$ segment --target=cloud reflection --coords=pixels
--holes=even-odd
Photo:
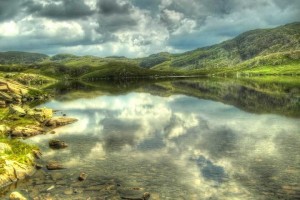
[[[249,114],[234,107],[215,102],[180,95],[168,97],[159,97],[142,93],[130,93],[122,96],[102,96],[92,99],[80,99],[67,102],[52,101],[44,106],[66,111],[68,115],[77,117],[80,122],[58,130],[60,137],[72,140],[72,145],[80,148],[70,148],[71,156],[64,158],[66,163],[74,165],[81,165],[83,159],[88,163],[96,162],[105,168],[106,163],[112,162],[117,169],[119,165],[126,166],[126,170],[142,170],[146,182],[156,185],[150,177],[152,167],[161,184],[175,180],[170,187],[178,186],[189,193],[203,198],[230,199],[246,199],[262,197],[260,192],[263,190],[276,195],[279,189],[282,195],[289,195],[281,191],[282,186],[300,183],[299,175],[286,172],[287,168],[297,171],[299,166],[300,124],[298,120],[274,115],[263,115]],[[120,173],[108,168],[109,173]],[[39,142],[42,137],[31,139]],[[277,181],[284,176],[285,180]]]

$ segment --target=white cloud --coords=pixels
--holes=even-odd
[[[19,28],[17,24],[13,21],[8,21],[10,22],[5,22],[1,24],[0,25],[0,36],[5,37],[10,37],[17,36],[19,33]]]

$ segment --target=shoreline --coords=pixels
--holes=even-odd
[[[42,91],[26,86],[14,81],[6,79],[0,79],[0,100],[1,104],[0,111],[0,191],[16,182],[32,176],[41,166],[38,166],[36,161],[41,158],[41,153],[38,146],[26,144],[19,139],[25,139],[29,137],[33,137],[37,135],[48,134],[58,127],[67,125],[78,121],[74,118],[53,116],[54,110],[47,108],[30,108],[29,103],[40,101],[45,101],[49,99],[49,96]]]

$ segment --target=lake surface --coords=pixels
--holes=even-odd
[[[232,89],[221,101],[210,91],[205,93],[205,88],[185,83],[180,85],[187,85],[205,96],[200,97],[194,92],[188,94],[186,89],[172,93],[165,92],[157,85],[151,85],[133,90],[127,90],[119,89],[124,92],[107,92],[111,89],[88,91],[84,89],[80,91],[66,92],[38,107],[48,107],[59,111],[57,115],[65,114],[80,119],[76,123],[56,130],[56,134],[50,134],[29,138],[26,142],[38,144],[43,152],[43,161],[53,160],[61,162],[67,169],[56,171],[39,170],[31,179],[18,184],[18,190],[32,198],[38,196],[42,198],[63,199],[102,199],[141,198],[144,192],[149,192],[152,199],[185,199],[189,200],[210,199],[300,199],[300,132],[299,107],[291,106],[292,110],[285,113],[280,113],[280,105],[276,104],[278,96],[274,97],[260,95],[255,99],[252,91],[248,96],[238,95]],[[68,148],[61,150],[53,150],[48,147],[49,139],[60,139],[69,144]],[[79,182],[77,178],[81,171],[89,175],[85,181]],[[266,108],[265,112],[255,112],[256,106]],[[290,97],[292,102],[299,100],[297,94]],[[230,98],[229,94],[243,100],[239,101]],[[247,96],[249,104],[241,103]],[[288,101],[278,101],[286,105]],[[169,83],[159,84],[167,87]],[[294,105],[299,105],[297,101]]]

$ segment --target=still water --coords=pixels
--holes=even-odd
[[[32,198],[38,196],[42,198],[65,199],[140,199],[145,192],[149,192],[152,200],[201,199],[300,199],[300,124],[299,118],[273,114],[258,114],[246,112],[235,106],[216,101],[179,94],[164,96],[155,95],[145,92],[131,92],[113,95],[97,94],[86,96],[82,94],[75,98],[63,99],[54,99],[40,106],[59,110],[57,115],[65,114],[76,118],[80,121],[73,124],[56,130],[56,134],[50,134],[34,137],[26,141],[39,145],[43,153],[43,161],[54,160],[60,162],[67,168],[59,171],[40,170],[30,179],[19,185],[18,189]],[[53,150],[48,147],[49,139],[61,139],[70,145],[64,150]],[[77,178],[81,171],[89,175],[85,181],[79,182]]]

